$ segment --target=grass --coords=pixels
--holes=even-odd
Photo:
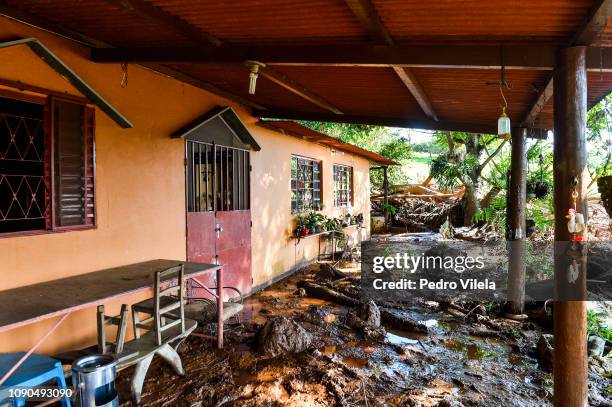
[[[430,154],[425,152],[412,152],[412,155],[408,163],[403,166],[407,167],[404,172],[408,175],[409,182],[414,183],[419,183],[425,180],[429,174],[429,167],[433,157],[430,157]]]
[[[594,335],[606,340],[612,342],[612,331],[604,321],[605,314],[592,311],[588,310],[587,313],[587,335],[589,336]]]

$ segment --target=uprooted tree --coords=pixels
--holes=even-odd
[[[493,135],[488,135],[473,133],[451,132],[434,132],[438,143],[446,144],[447,152],[436,157],[431,164],[431,176],[439,186],[450,189],[460,183],[464,185],[465,189],[462,203],[464,215],[464,226],[471,226],[474,222],[474,218],[481,208],[489,205],[502,188],[502,183],[493,183],[490,191],[479,201],[479,195],[483,174],[490,164],[496,164],[492,161],[503,149],[507,142]],[[494,178],[499,179],[497,174]]]

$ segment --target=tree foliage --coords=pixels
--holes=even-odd
[[[385,157],[398,162],[401,166],[390,166],[388,174],[390,184],[402,184],[406,182],[407,176],[409,169],[408,164],[412,151],[409,141],[405,138],[396,130],[390,128],[379,126],[355,124],[322,122],[300,121],[301,124],[314,130],[338,138],[343,141],[377,153]],[[382,175],[381,171],[373,171],[371,174],[371,183],[376,188],[382,188]]]

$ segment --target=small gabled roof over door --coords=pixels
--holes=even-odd
[[[218,107],[201,116],[189,124],[173,133],[170,137],[175,138],[183,137],[188,139],[202,142],[215,143],[225,146],[259,151],[261,148],[239,117],[231,107]]]

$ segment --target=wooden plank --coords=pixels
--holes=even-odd
[[[568,229],[568,220],[564,217],[573,206],[572,197],[572,180],[576,179],[578,183],[575,189],[578,193],[576,205],[577,212],[583,213],[586,224],[588,211],[587,207],[586,192],[589,179],[586,163],[587,82],[585,64],[585,46],[567,48],[559,54],[559,65],[555,71],[554,118],[555,137],[554,142],[554,172],[555,244],[554,267],[555,279],[554,328],[554,406],[559,407],[585,407],[587,403],[588,376],[587,367],[586,328],[586,273],[587,255],[572,256],[568,253],[580,253],[580,245],[576,246],[570,242],[572,237]],[[574,276],[569,267],[575,261],[579,267],[578,274]]]
[[[339,115],[323,113],[314,113],[294,111],[268,110],[255,110],[251,113],[256,117],[263,118],[278,118],[294,120],[302,120],[347,123],[377,125],[382,126],[436,130],[459,131],[490,134],[496,134],[497,130],[497,123],[488,124],[453,122],[426,120],[413,120],[404,118],[392,117],[367,116],[353,115]]]
[[[389,67],[394,66],[432,68],[500,69],[500,53],[499,46],[483,45],[315,45],[289,46],[282,45],[274,46],[267,45],[251,46],[226,45],[218,48],[206,47],[181,47],[115,48],[111,49],[99,48],[92,49],[91,59],[96,62],[105,63],[128,62],[179,63],[243,63],[247,60],[255,60],[264,62],[268,65],[307,66],[344,66]],[[506,69],[552,70],[555,65],[555,57],[558,47],[545,45],[506,45],[504,49],[504,58]],[[602,47],[603,59],[599,48],[591,46],[587,52],[587,69],[608,71],[612,70],[612,49]]]
[[[124,296],[145,291],[152,288],[155,272],[179,265],[182,261],[159,259],[112,268],[7,290],[0,291],[0,303],[5,304],[0,310],[0,332],[74,311],[86,308]],[[192,277],[218,270],[222,266],[210,264],[185,262],[185,277]]]
[[[260,67],[259,74],[304,99],[318,106],[340,116],[343,113],[337,108],[320,96],[312,92],[305,87],[280,72],[268,67]]]
[[[200,43],[208,44],[212,46],[219,46],[223,43],[212,35],[190,24],[178,17],[168,13],[148,2],[143,0],[105,0],[105,1],[135,14],[158,22],[170,28],[177,33],[185,37]]]
[[[416,77],[411,69],[398,66],[392,66],[393,69],[402,82],[408,89],[414,97],[421,108],[426,115],[437,121],[438,119],[430,100]]]

